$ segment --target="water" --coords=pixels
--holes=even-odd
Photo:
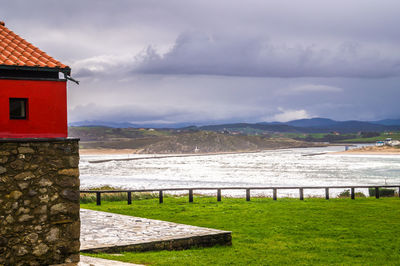
[[[146,157],[142,155],[82,155],[80,164],[81,178],[81,189],[107,185],[127,189],[171,188],[186,187],[227,187],[238,186],[242,187],[251,186],[320,186],[365,185],[395,185],[400,184],[400,155],[369,155],[337,154],[333,152],[344,150],[344,146],[330,146],[332,147],[290,149],[238,154],[233,154],[187,157],[177,157],[128,161],[113,161],[95,164],[89,163],[90,160],[96,160],[113,158]],[[298,190],[279,190],[279,196],[298,196]],[[324,190],[305,190],[305,196],[324,196]],[[245,191],[223,190],[223,195],[236,196],[243,196]],[[260,191],[256,190],[251,195],[271,196],[271,191]],[[344,189],[331,191],[333,197]],[[323,155],[305,156],[307,155],[327,152]],[[358,191],[368,194],[367,190],[358,188]],[[205,191],[206,194],[215,194],[215,191]]]

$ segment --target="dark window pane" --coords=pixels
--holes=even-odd
[[[23,98],[10,98],[10,119],[26,119],[27,117],[27,99]]]

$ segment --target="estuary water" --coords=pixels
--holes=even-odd
[[[242,187],[271,186],[310,186],[349,185],[395,185],[400,184],[400,155],[370,155],[338,154],[334,152],[344,151],[344,146],[330,146],[318,148],[300,148],[265,151],[254,153],[244,153],[186,157],[157,158],[127,161],[112,161],[101,163],[89,163],[93,160],[153,157],[158,155],[135,155],[131,154],[119,155],[81,155],[80,167],[81,175],[81,189],[96,187],[107,185],[125,189],[140,189],[194,187],[227,187],[238,186]],[[287,196],[298,197],[298,190],[279,190],[278,197]],[[223,190],[223,196],[233,196],[242,197],[245,191]],[[305,196],[324,196],[324,190],[309,190],[304,190]],[[272,195],[271,191],[254,190],[251,195],[268,196]],[[215,191],[195,191],[195,193],[215,194]],[[338,195],[342,190],[331,190],[332,196]],[[367,190],[359,189],[355,191],[358,191],[368,194]]]

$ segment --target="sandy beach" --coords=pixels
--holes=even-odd
[[[364,147],[341,152],[337,152],[336,154],[355,154],[360,155],[358,154],[373,155],[400,155],[400,147],[382,146],[367,146],[369,147]]]
[[[141,149],[80,149],[80,154],[85,155],[109,155],[130,154],[140,154]],[[253,151],[242,151],[224,152],[220,152],[198,153],[163,153],[157,154],[163,157],[165,156],[170,157],[177,157],[198,156],[218,155],[225,154],[231,154],[252,153],[257,153],[261,151],[262,150],[257,150]]]

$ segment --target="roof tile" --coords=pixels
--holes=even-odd
[[[59,68],[64,69],[69,67],[56,60],[45,53],[38,48],[28,42],[7,28],[5,26],[4,22],[0,22],[0,65],[15,66],[45,67],[54,68]]]

